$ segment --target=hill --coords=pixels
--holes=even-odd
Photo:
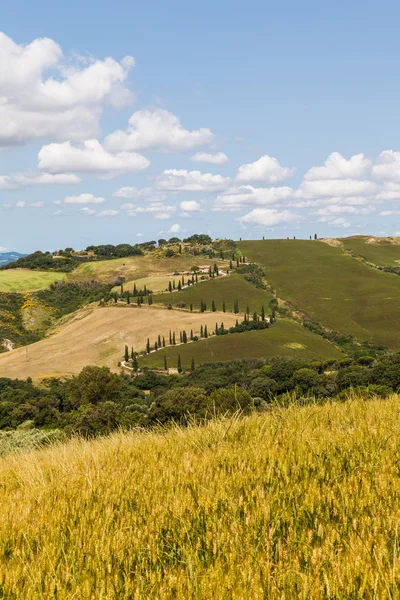
[[[162,369],[164,364],[164,356],[166,356],[168,367],[176,367],[179,354],[180,355],[183,369],[190,369],[192,357],[197,365],[208,362],[218,362],[244,359],[267,359],[278,356],[308,360],[322,360],[342,358],[346,356],[324,338],[310,332],[301,325],[295,322],[287,320],[279,320],[276,324],[268,329],[213,337],[209,339],[164,349],[140,359],[139,363],[141,367],[145,366]]]
[[[239,310],[240,313],[245,313],[247,305],[252,313],[255,311],[259,314],[263,305],[266,312],[270,312],[268,305],[273,296],[270,292],[257,288],[249,282],[244,279],[244,276],[233,272],[227,277],[220,276],[194,285],[181,291],[155,295],[153,299],[154,303],[159,303],[166,306],[170,303],[174,306],[183,303],[188,307],[192,304],[194,310],[200,310],[200,304],[202,299],[207,305],[207,310],[211,310],[212,302],[214,300],[217,310],[222,310],[224,300],[227,312],[233,312],[235,300],[238,300]]]
[[[148,337],[153,345],[159,334],[169,340],[169,331],[175,331],[178,340],[180,331],[184,329],[189,332],[192,328],[198,335],[201,325],[206,325],[211,331],[215,326],[215,321],[224,321],[227,326],[234,325],[237,318],[233,315],[218,313],[194,313],[172,310],[172,311],[145,306],[140,307],[123,305],[100,308],[92,305],[75,313],[54,329],[48,338],[35,343],[26,348],[18,348],[9,353],[0,355],[0,377],[21,378],[31,377],[37,380],[45,377],[66,375],[77,373],[87,365],[107,366],[118,372],[117,363],[123,359],[124,345],[133,346],[136,351],[144,350]]]
[[[358,261],[343,252],[342,247],[335,247],[319,241],[284,240],[243,241],[239,246],[248,259],[262,264],[265,268],[268,283],[276,290],[279,297],[285,299],[298,311],[308,318],[336,331],[355,336],[358,340],[386,346],[394,350],[400,348],[400,339],[398,335],[400,324],[400,279],[397,275],[381,272]]]
[[[0,292],[13,293],[23,293],[39,291],[46,288],[51,284],[65,278],[64,274],[55,272],[39,271],[33,271],[26,269],[7,269],[9,270],[0,271]]]
[[[11,263],[14,262],[23,257],[27,255],[25,255],[17,252],[2,252],[4,253],[0,253],[0,267]]]
[[[355,253],[358,256],[378,266],[389,267],[396,267],[400,268],[400,238],[383,238],[371,236],[356,236],[352,237],[339,239],[345,249]]]
[[[400,434],[399,397],[395,396],[385,401],[354,399],[350,402],[276,410],[257,416],[212,422],[205,426],[150,433],[121,433],[89,442],[77,439],[61,445],[0,461],[0,494],[2,557],[0,564],[1,594],[15,600],[62,598],[126,600],[135,598],[241,600],[262,600],[266,598],[394,598],[400,583],[400,564],[398,559],[399,483],[398,441]]]

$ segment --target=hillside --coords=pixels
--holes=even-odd
[[[1,590],[4,597],[19,600],[62,598],[125,600],[148,598],[170,599],[259,600],[273,598],[321,600],[327,598],[395,598],[400,581],[397,541],[398,537],[400,481],[398,475],[398,441],[400,434],[400,403],[397,395],[386,401],[357,401],[272,411],[261,415],[210,423],[206,426],[149,433],[120,433],[90,442],[80,440],[0,461],[0,538],[3,550],[0,565]]]
[[[301,325],[295,322],[283,319],[278,321],[275,325],[268,329],[213,337],[209,339],[181,346],[169,347],[140,359],[140,367],[147,366],[154,368],[163,368],[165,355],[169,367],[176,367],[179,354],[180,355],[183,369],[190,369],[192,357],[197,365],[207,362],[218,362],[245,359],[268,359],[274,357],[298,358],[304,360],[322,360],[344,358],[344,354],[322,337],[310,332]]]
[[[382,238],[371,236],[356,236],[352,237],[339,239],[345,249],[355,253],[358,256],[378,266],[391,267],[400,267],[400,238]]]
[[[329,245],[319,241],[284,240],[242,241],[240,247],[249,260],[256,261],[264,266],[268,283],[276,290],[279,297],[288,301],[298,311],[310,319],[336,331],[351,334],[360,340],[384,345],[393,350],[400,349],[400,339],[398,335],[400,324],[400,279],[397,275],[380,272],[361,263],[343,252],[342,248]]]
[[[35,379],[77,373],[87,365],[109,366],[113,371],[119,371],[117,364],[123,359],[124,345],[133,346],[136,351],[145,349],[149,337],[153,345],[159,334],[168,340],[170,330],[175,331],[178,339],[180,331],[184,329],[189,332],[192,328],[198,335],[201,325],[206,325],[211,331],[215,326],[215,321],[224,321],[227,326],[234,325],[236,318],[233,314],[213,313],[194,313],[178,311],[171,311],[145,306],[139,307],[122,305],[103,308],[93,306],[80,310],[53,331],[50,337],[31,345],[26,349],[22,347],[9,353],[0,355],[0,377],[20,378],[29,376]]]
[[[45,289],[51,284],[64,279],[65,275],[61,273],[51,272],[33,271],[25,269],[10,269],[8,270],[0,271],[0,292],[13,293],[22,293],[33,292]]]

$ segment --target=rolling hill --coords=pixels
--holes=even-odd
[[[13,293],[18,293],[23,294],[29,292],[33,292],[45,289],[52,283],[63,280],[66,276],[62,273],[43,271],[34,271],[26,269],[10,269],[6,270],[0,271],[0,292]]]
[[[400,338],[398,334],[400,326],[400,276],[382,272],[361,263],[352,257],[344,253],[341,247],[334,247],[320,241],[280,240],[242,241],[239,246],[248,259],[262,264],[265,268],[268,283],[276,290],[279,297],[286,300],[298,311],[308,318],[336,331],[351,334],[360,340],[384,345],[393,350],[400,350]]]
[[[350,251],[370,262],[378,266],[395,267],[400,267],[400,238],[382,238],[371,236],[355,236],[347,238],[343,238],[339,240],[345,249]]]

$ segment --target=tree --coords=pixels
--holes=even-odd
[[[217,265],[215,262],[213,270],[215,275],[218,276],[219,276],[219,270]]]
[[[130,305],[131,301],[131,293],[128,291],[126,295],[127,299],[127,304]]]
[[[128,345],[125,345],[124,359],[126,363],[127,362],[129,361],[129,350]]]
[[[202,338],[204,336],[204,332],[203,327],[201,324],[200,331],[200,337]]]
[[[162,336],[158,335],[158,341],[157,339],[158,347],[161,347],[162,343],[161,341],[161,337]]]
[[[162,346],[164,349],[166,345],[165,338],[163,335],[162,342]]]
[[[133,362],[134,356],[134,351],[132,346],[131,351],[131,359]]]
[[[183,340],[182,331],[180,331],[180,342],[182,345]]]
[[[169,344],[172,345],[172,334],[170,329],[169,334]]]
[[[172,292],[172,285],[171,281],[169,281],[168,288],[169,292]]]
[[[190,335],[190,339],[192,342],[194,337],[193,330],[193,329],[191,329]]]
[[[195,369],[195,362],[193,357],[192,356],[191,363],[191,371],[193,372]]]
[[[187,342],[187,335],[185,329],[182,333],[182,340],[185,345]]]
[[[139,368],[137,357],[137,353],[135,353],[133,359],[132,364],[133,370],[136,374],[138,372]]]
[[[158,344],[156,340],[154,347],[154,348],[157,353],[158,348]]]
[[[236,385],[232,388],[228,389],[221,388],[212,392],[206,402],[208,409],[211,414],[220,415],[232,414],[238,411],[249,412],[253,406],[253,402],[249,393]]]
[[[194,311],[193,310],[193,305],[194,304],[190,303],[190,312]]]
[[[230,260],[229,267],[230,270],[234,269],[233,268],[232,260]]]
[[[212,312],[216,312],[216,305],[214,299],[212,302]]]
[[[239,304],[237,298],[234,302],[234,313],[237,314],[239,313]]]
[[[265,321],[265,312],[264,305],[262,305],[261,310],[261,317],[262,321]]]
[[[136,283],[134,283],[133,294],[133,296],[136,296],[137,294],[137,288]]]
[[[179,353],[178,358],[177,367],[178,373],[182,373],[183,369],[182,370],[181,356]]]
[[[317,234],[315,232],[314,237],[314,239],[317,240],[318,238]]]
[[[208,338],[208,334],[207,325],[205,325],[204,330],[204,337],[207,338]]]
[[[253,322],[257,322],[257,314],[254,310],[253,317]]]
[[[151,350],[151,348],[149,338],[147,339],[146,350],[147,354],[150,354]]]
[[[172,344],[175,345],[176,345],[175,331],[174,333],[173,331]]]
[[[164,357],[164,370],[166,371],[168,370],[167,357],[165,352]]]
[[[178,284],[177,289],[178,287],[178,291],[181,291],[182,287],[181,285],[181,281],[179,281]]]

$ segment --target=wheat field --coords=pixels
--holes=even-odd
[[[261,415],[210,422],[207,426],[146,433],[120,433],[90,442],[79,440],[0,460],[0,597],[15,600],[179,599],[258,600],[269,598],[289,599],[398,598],[400,586],[400,404],[398,396],[384,401],[351,399],[345,403],[272,410]]]

